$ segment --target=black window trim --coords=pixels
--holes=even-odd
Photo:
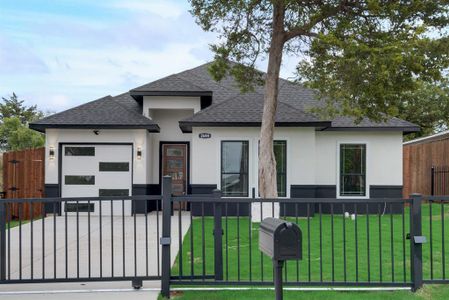
[[[371,196],[369,194],[370,190],[370,186],[367,179],[368,179],[368,142],[364,141],[342,141],[337,143],[337,149],[338,153],[337,162],[337,183],[336,185],[337,199],[367,199]],[[365,148],[365,172],[364,176],[365,182],[365,195],[342,195],[341,192],[341,145],[363,145]]]
[[[249,197],[250,181],[249,183],[250,157],[250,141],[247,139],[244,139],[240,140],[221,140],[220,143],[220,179],[219,177],[220,183],[220,187],[223,194],[222,185],[223,181],[222,176],[225,175],[238,174],[242,174],[247,176],[247,189],[246,194],[229,196],[223,196],[226,198],[230,198]],[[223,144],[227,142],[246,142],[247,144],[247,171],[244,173],[224,173],[223,170],[223,161],[222,163],[223,155]]]
[[[287,187],[288,187],[287,181],[288,179],[288,156],[288,143],[286,139],[275,139],[277,140],[273,140],[273,152],[274,150],[274,143],[277,142],[281,142],[285,143],[285,147],[284,151],[285,155],[285,172],[283,173],[276,171],[277,178],[280,175],[284,175],[285,177],[285,195],[283,196],[279,196],[279,191],[277,191],[278,193],[278,198],[287,198],[289,194],[288,193]]]

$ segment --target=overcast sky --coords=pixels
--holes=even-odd
[[[212,56],[208,45],[216,40],[215,34],[203,32],[195,23],[188,11],[189,5],[188,0],[0,0],[0,96],[6,97],[14,92],[29,104],[36,104],[43,110],[59,111],[108,95],[116,95],[135,87],[165,76],[185,70],[211,60]],[[290,77],[295,65],[285,61],[282,76]],[[258,66],[264,69],[264,62]]]

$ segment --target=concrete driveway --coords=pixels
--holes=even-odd
[[[80,216],[77,227],[76,216],[67,216],[67,226],[65,216],[52,216],[23,225],[21,232],[18,227],[12,228],[10,232],[10,245],[7,245],[7,253],[10,257],[11,265],[6,267],[11,279],[29,279],[54,278],[56,273],[56,278],[89,278],[89,247],[90,249],[90,277],[102,277],[140,276],[156,276],[160,274],[161,249],[158,241],[162,231],[162,213],[157,219],[156,212],[151,212],[146,221],[143,215],[132,217],[103,216],[100,223],[100,218],[92,215],[89,224],[87,216]],[[7,297],[17,297],[10,294],[3,293],[11,291],[53,289],[57,286],[59,290],[70,290],[73,286],[83,289],[103,290],[111,288],[116,289],[130,289],[130,282],[102,282],[83,285],[76,283],[62,283],[44,284],[44,286],[19,284],[1,286],[0,299]],[[181,234],[178,229],[178,214],[172,217],[172,241],[171,262],[174,263],[179,247],[179,235],[183,239],[190,225],[189,212],[181,214]],[[20,299],[33,295],[31,299],[37,299],[46,293],[36,293],[34,294],[22,294]],[[111,299],[106,291],[96,292],[96,299],[100,299],[100,294]],[[120,293],[132,293],[133,300],[137,293],[150,291],[137,291],[127,290]],[[61,300],[61,294],[48,294],[47,300],[55,297]],[[150,284],[152,289],[159,289],[159,281]],[[82,299],[86,299],[87,294],[83,294]],[[156,227],[159,221],[159,233]],[[90,227],[90,243],[89,240],[89,225]],[[76,293],[77,297],[82,294]]]

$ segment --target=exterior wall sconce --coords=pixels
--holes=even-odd
[[[54,147],[50,147],[49,150],[49,158],[50,160],[54,160],[55,158],[55,149]]]
[[[142,148],[141,147],[137,147],[137,160],[141,160],[142,156]]]

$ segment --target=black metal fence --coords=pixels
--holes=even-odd
[[[437,195],[449,195],[449,166],[432,166],[431,171],[431,194],[432,196]]]
[[[280,198],[276,199],[226,198],[218,191],[205,195],[171,196],[171,179],[167,177],[163,179],[161,196],[110,197],[90,198],[7,199],[0,202],[0,283],[111,280],[132,280],[135,286],[140,286],[142,280],[161,280],[162,294],[168,297],[171,285],[273,285],[272,261],[260,252],[258,246],[258,224],[264,217],[277,216],[299,225],[302,232],[302,260],[285,262],[284,285],[319,286],[366,286],[409,287],[416,291],[424,283],[449,283],[447,268],[449,222],[445,219],[449,212],[449,196],[412,196],[408,199],[376,199]],[[24,203],[45,202],[47,207],[41,218],[28,221],[10,218],[10,205]],[[135,214],[136,206],[143,206],[148,213]],[[54,206],[54,214],[48,214],[48,205]],[[190,210],[173,210],[173,206],[190,208]],[[184,201],[187,205],[172,205]],[[63,207],[59,215],[57,207]],[[95,204],[95,209],[91,210],[91,204]]]
[[[5,199],[0,202],[0,283],[18,283],[76,281],[100,281],[131,280],[136,287],[140,286],[142,280],[157,280],[161,278],[160,262],[160,249],[158,241],[162,218],[160,206],[161,196],[134,196],[130,197],[68,198]],[[32,216],[30,220],[24,220],[24,207],[33,210],[38,204],[42,210],[40,216],[36,218]],[[140,203],[146,207],[152,205],[156,210],[139,215],[135,213],[136,206]],[[14,219],[11,214],[13,208],[18,209],[19,217]]]

